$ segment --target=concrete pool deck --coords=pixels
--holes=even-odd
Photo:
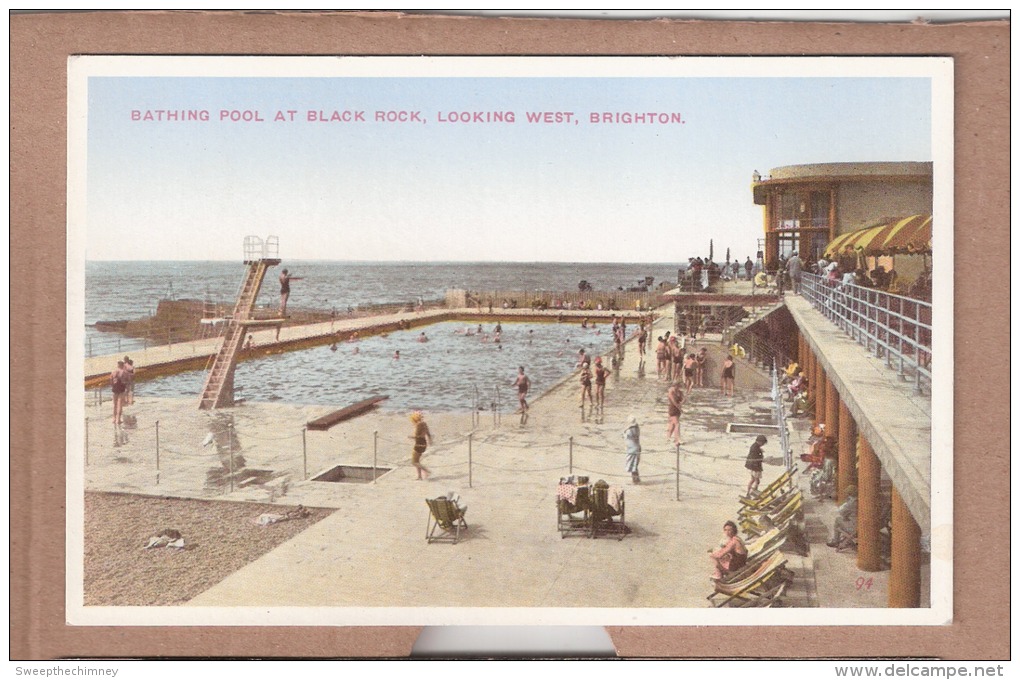
[[[666,441],[665,382],[656,379],[654,356],[642,366],[631,342],[619,371],[610,378],[604,415],[581,422],[576,378],[568,378],[532,403],[530,418],[523,426],[513,414],[425,414],[436,441],[422,461],[434,473],[429,481],[417,481],[409,460],[411,424],[406,414],[377,410],[323,432],[301,432],[305,422],[335,407],[251,403],[215,412],[198,412],[193,400],[143,400],[125,411],[138,417],[137,428],[114,433],[108,404],[86,406],[88,441],[85,489],[338,508],[337,512],[188,602],[191,607],[386,607],[419,608],[472,607],[583,608],[706,608],[711,569],[706,552],[720,544],[722,523],[734,517],[748,476],[743,463],[754,434],[727,434],[727,423],[772,423],[769,393],[749,390],[725,399],[715,387],[695,388],[684,412],[677,498],[676,449]],[[805,490],[806,555],[787,553],[796,576],[784,603],[794,607],[885,607],[887,572],[859,572],[853,552],[837,553],[824,545],[835,504],[814,500]],[[574,472],[625,488],[628,534],[621,540],[560,537],[554,519],[557,480],[570,473]],[[426,544],[427,498],[452,490],[467,504],[469,529],[459,544]],[[304,480],[336,465],[373,466],[392,468],[372,484],[342,484]],[[641,485],[632,485],[624,467],[622,430],[630,413],[642,426]],[[782,472],[782,458],[775,440],[766,445],[765,483]],[[790,437],[795,454],[800,452],[810,423],[794,420]],[[233,492],[225,469],[232,450],[237,467]],[[159,470],[155,461],[156,420],[159,424]],[[655,329],[658,334],[672,325],[669,315]],[[536,610],[528,622],[543,623]],[[806,488],[808,475],[797,475]]]

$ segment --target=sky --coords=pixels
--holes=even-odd
[[[257,70],[203,69],[192,61],[184,72],[137,68],[126,75],[88,74],[84,79],[88,114],[83,143],[85,252],[87,260],[239,260],[244,235],[278,235],[284,259],[454,261],[672,262],[707,253],[710,238],[719,259],[728,247],[741,256],[753,251],[762,233],[762,209],[751,200],[752,173],[788,165],[823,162],[932,160],[932,84],[928,77],[889,75],[890,69],[875,68],[861,76],[815,75],[774,77],[700,68],[693,76],[680,69],[606,69],[614,75],[498,75],[474,67],[464,76],[403,75],[388,67],[306,75],[297,67],[263,76]],[[663,123],[592,122],[592,113],[662,113]],[[208,120],[167,120],[165,111],[188,112]],[[376,121],[376,112],[401,112],[406,121]],[[549,122],[531,122],[527,114],[550,113]],[[334,113],[362,120],[325,121]]]

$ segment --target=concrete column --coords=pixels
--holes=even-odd
[[[894,486],[892,493],[892,559],[889,586],[888,606],[895,608],[917,608],[920,604],[920,529]]]
[[[809,346],[808,351],[808,393],[810,398],[816,397],[818,386],[817,381],[818,377],[817,372],[818,365],[817,361],[817,357],[812,349]],[[814,418],[814,413],[812,413],[812,417]]]
[[[859,436],[857,449],[859,461],[858,480],[858,546],[857,565],[861,570],[874,572],[882,569],[880,532],[882,528],[881,523],[882,500],[880,494],[880,476],[881,464],[867,440],[864,436]],[[841,487],[840,495],[841,503],[844,493]],[[840,467],[840,477],[844,476]]]
[[[825,421],[827,410],[827,384],[828,380],[824,368],[819,364],[816,371],[817,375],[817,381],[815,391],[815,413],[814,424],[816,425]]]
[[[797,330],[798,346],[797,361],[803,372],[804,371],[806,351],[806,343],[802,334]]]
[[[845,403],[840,398],[839,403],[839,418],[838,429],[832,433],[838,437],[837,486],[837,499],[840,504],[846,500],[846,488],[854,482],[855,462],[859,454],[861,443],[858,439],[856,425]]]
[[[826,436],[831,437],[837,437],[839,430],[839,411],[840,401],[838,393],[834,384],[830,379],[826,379],[825,421],[826,425]]]

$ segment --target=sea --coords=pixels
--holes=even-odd
[[[398,410],[416,408],[447,412],[516,408],[516,395],[511,386],[519,366],[524,366],[537,396],[574,372],[580,348],[593,357],[609,353],[613,345],[609,323],[582,330],[577,324],[502,323],[501,343],[494,342],[494,324],[472,325],[446,321],[424,328],[428,342],[418,342],[422,328],[342,344],[333,350],[325,346],[240,363],[234,380],[238,399],[343,406],[371,396],[387,394],[386,408]],[[626,289],[653,276],[653,285],[676,281],[678,266],[671,263],[635,263],[352,262],[287,260],[270,271],[256,304],[275,307],[280,293],[275,274],[285,267],[295,278],[289,304],[292,308],[347,311],[368,305],[397,304],[442,300],[447,289],[486,290],[573,291],[583,279],[599,292]],[[211,261],[88,261],[85,270],[85,298],[86,350],[98,355],[140,350],[142,341],[94,329],[97,321],[133,320],[152,315],[161,299],[193,299],[232,304],[246,270],[241,262]],[[140,383],[138,396],[198,397],[205,375],[197,371]]]

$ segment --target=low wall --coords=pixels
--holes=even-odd
[[[581,309],[609,311],[613,310],[626,311],[654,309],[668,301],[659,290],[643,292],[594,290],[590,291],[521,291],[499,290],[476,291],[468,290],[449,290],[446,294],[447,305],[451,307],[464,307],[487,310],[491,306],[493,311],[500,309]]]

